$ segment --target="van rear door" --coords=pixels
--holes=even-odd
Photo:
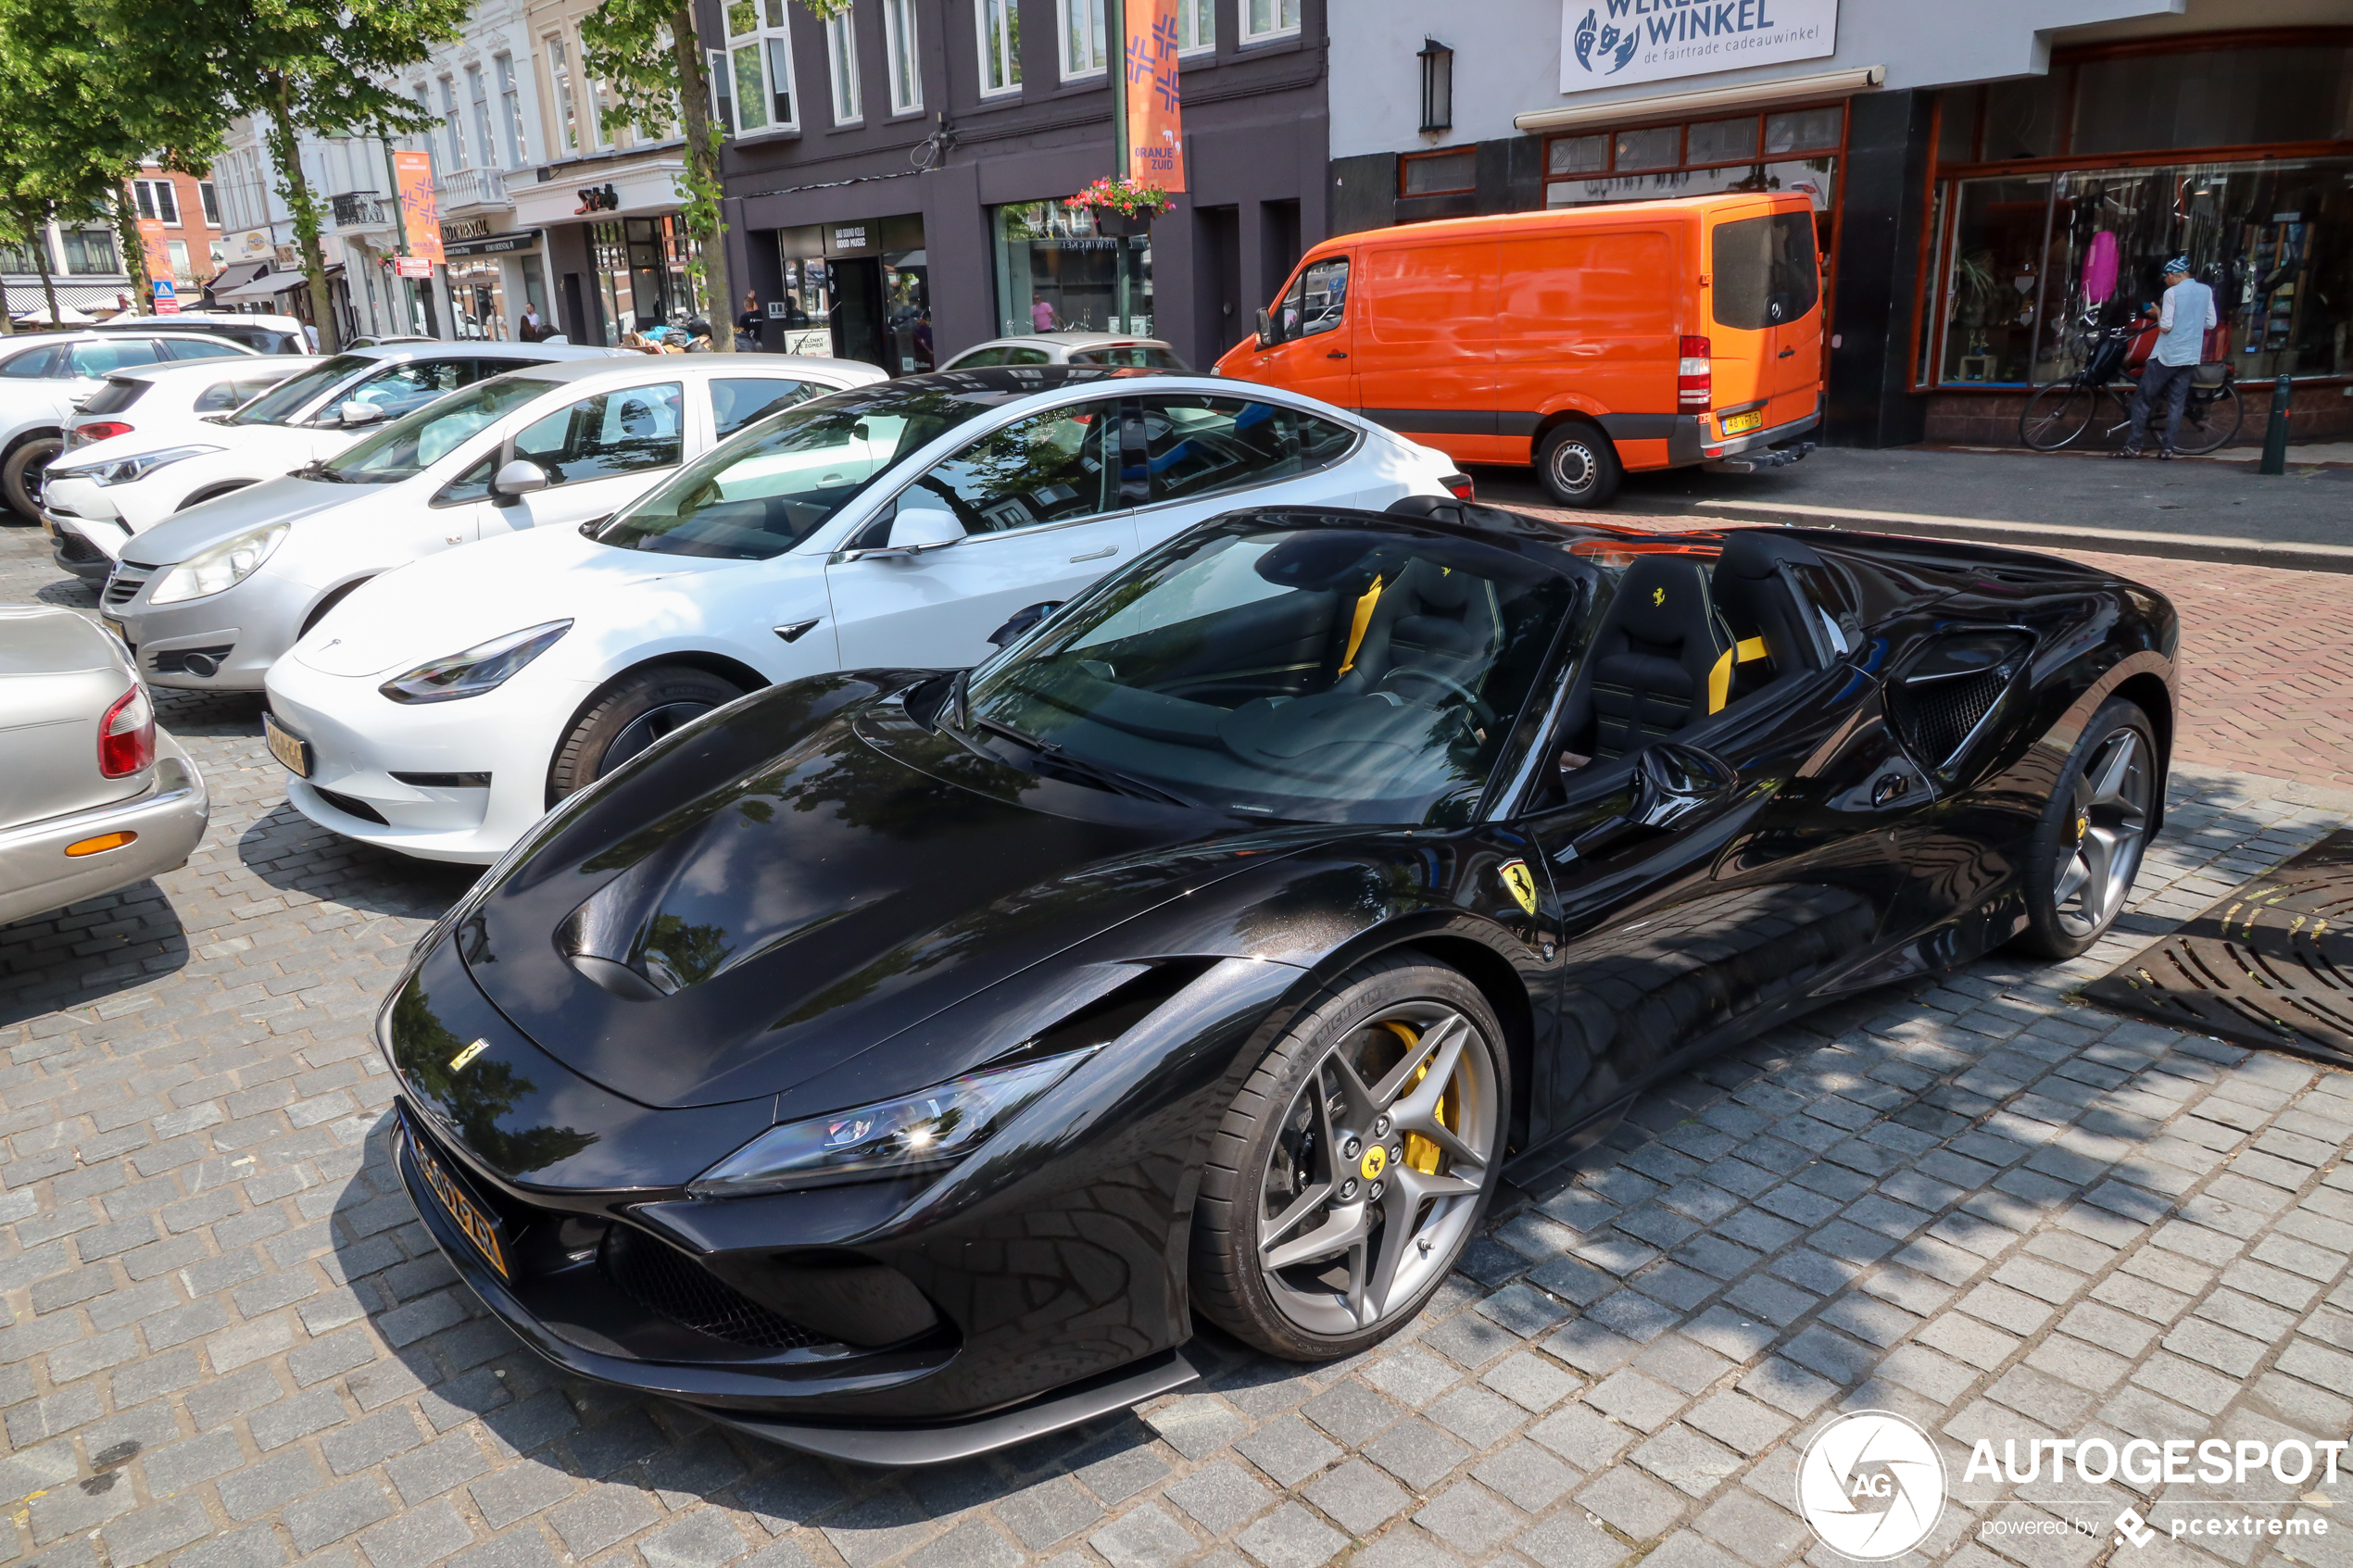
[[[1499,245],[1492,236],[1370,245],[1361,258],[1357,299],[1362,308],[1355,351],[1359,404],[1367,417],[1463,461],[1526,460],[1502,452],[1498,440],[1494,367]]]
[[[1810,209],[1757,212],[1717,221],[1709,236],[1710,318],[1713,399],[1721,435],[1736,438],[1813,413],[1821,375],[1818,262]]]

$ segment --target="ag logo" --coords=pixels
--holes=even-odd
[[[1824,1544],[1843,1556],[1865,1562],[1884,1561],[1909,1551],[1930,1535],[1944,1505],[1944,1464],[1930,1436],[1910,1420],[1885,1411],[1865,1411],[1840,1417],[1822,1428],[1809,1443],[1801,1461],[1795,1487],[1800,1512]]]
[[[1527,914],[1534,914],[1537,905],[1537,892],[1532,873],[1524,860],[1515,859],[1502,863],[1498,868],[1498,872],[1504,885]]]

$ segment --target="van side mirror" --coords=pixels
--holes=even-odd
[[[1273,339],[1273,328],[1270,311],[1265,307],[1259,307],[1254,314],[1254,329],[1257,346],[1264,348],[1271,345]]]
[[[490,490],[493,500],[503,505],[548,487],[550,481],[546,471],[536,464],[524,459],[516,458],[509,461],[497,470],[491,482]]]
[[[385,418],[386,411],[381,405],[355,401],[343,402],[338,410],[338,422],[344,428],[355,428],[380,421]]]

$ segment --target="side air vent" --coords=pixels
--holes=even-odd
[[[616,1223],[608,1230],[599,1259],[608,1278],[638,1305],[678,1324],[736,1344],[768,1349],[801,1349],[832,1342],[825,1336],[774,1312],[745,1297],[669,1245]]]
[[[2024,669],[2033,640],[2024,632],[2003,630],[1962,633],[1941,638],[1917,658],[1890,684],[1887,700],[1891,717],[1908,751],[1928,771],[1949,777],[1959,770]]]

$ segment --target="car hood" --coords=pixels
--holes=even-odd
[[[665,1108],[738,1101],[786,1091],[864,1052],[859,1085],[878,1098],[923,1085],[896,1083],[887,1041],[926,1018],[1128,920],[1276,855],[1279,837],[1255,825],[1108,794],[1007,766],[916,723],[882,690],[916,674],[864,671],[772,687],[672,736],[557,819],[459,924],[458,939],[477,984],[508,1018],[573,1072],[641,1104]]]
[[[344,507],[362,508],[370,500],[381,502],[389,486],[359,486],[294,478],[290,475],[259,482],[191,508],[136,535],[124,553],[144,568],[173,565],[235,535],[272,523],[296,521]]]
[[[455,653],[515,630],[556,620],[582,618],[607,596],[664,579],[739,566],[741,562],[627,551],[587,540],[573,527],[553,523],[432,556],[379,576],[342,601],[292,649],[298,661],[323,673],[348,677],[366,676]],[[628,619],[646,621],[650,607],[633,600]]]

